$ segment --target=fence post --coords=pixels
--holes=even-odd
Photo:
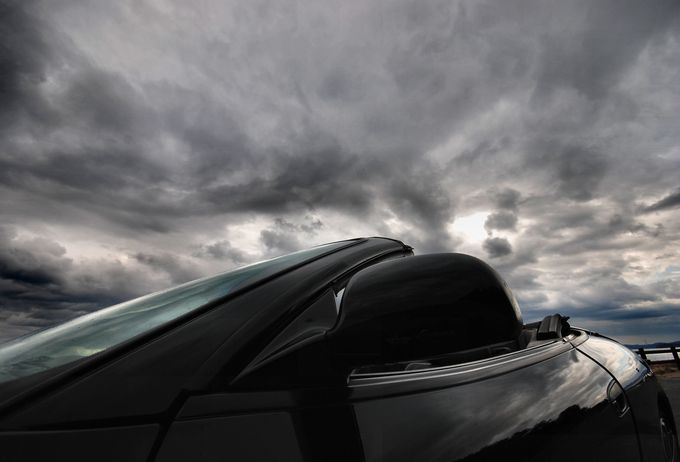
[[[646,361],[647,359],[647,357],[643,348],[639,348],[638,351],[638,352],[642,359]]]
[[[680,371],[680,358],[677,351],[675,346],[671,346],[670,349],[675,361],[677,367]]]

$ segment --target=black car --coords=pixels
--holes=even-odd
[[[332,243],[252,265],[107,308],[6,344],[0,348],[0,460],[137,461],[519,461],[677,461],[677,435],[669,402],[646,363],[617,342],[587,330],[572,328],[559,313],[526,325],[511,291],[494,270],[478,259],[460,254],[414,255],[409,245],[386,238],[367,238]]]

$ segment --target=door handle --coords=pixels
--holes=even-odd
[[[629,405],[626,397],[624,392],[619,383],[613,380],[609,384],[607,390],[607,396],[609,403],[615,407],[618,415],[621,417],[627,413],[629,409]]]

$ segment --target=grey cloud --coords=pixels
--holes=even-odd
[[[12,228],[2,227],[0,231],[0,316],[8,325],[0,325],[0,340],[37,328],[46,327],[66,320],[81,314],[200,276],[196,268],[189,263],[169,254],[154,255],[140,253],[133,257],[141,264],[137,266],[124,265],[119,261],[93,259],[89,260],[74,260],[67,255],[64,247],[57,242],[46,238],[27,238],[19,236]]]
[[[0,27],[0,39],[4,45],[0,49],[0,97],[2,101],[0,112],[1,127],[8,127],[24,116],[35,117],[41,117],[41,113],[45,113],[46,105],[31,89],[39,82],[45,79],[45,69],[47,64],[51,59],[48,46],[42,31],[47,26],[35,18],[31,11],[34,7],[34,1],[8,0],[0,4],[0,16],[2,20]]]
[[[228,240],[222,240],[207,244],[202,245],[193,255],[200,258],[210,258],[220,260],[227,260],[237,264],[244,263],[252,260],[252,257],[247,256],[246,253],[239,249],[234,247]]]
[[[518,219],[516,215],[511,212],[502,211],[500,212],[496,212],[489,215],[484,224],[485,229],[489,232],[493,230],[515,230],[517,223]]]
[[[631,321],[622,320],[617,322],[609,321],[600,321],[600,330],[607,335],[620,339],[630,344],[644,344],[656,342],[656,339],[665,339],[665,341],[671,341],[677,337],[677,333],[680,329],[680,317],[672,314],[664,317],[638,319]],[[661,309],[673,310],[678,308],[668,306]],[[635,329],[631,329],[631,325],[635,325]]]
[[[556,217],[551,221],[554,230],[562,230],[571,228],[569,235],[554,241],[545,247],[546,251],[553,252],[563,255],[571,255],[579,253],[586,253],[596,251],[631,248],[632,244],[631,240],[639,236],[645,237],[647,243],[662,239],[664,234],[664,225],[658,224],[653,227],[637,221],[634,216],[618,214],[599,216],[595,216],[584,213],[576,215],[576,220],[572,219],[574,215],[568,214],[562,218]]]
[[[57,243],[43,238],[36,238],[25,240],[18,245],[16,233],[10,228],[0,228],[0,278],[11,281],[20,286],[31,286],[35,287],[55,285],[59,283],[59,272],[70,267],[73,262],[65,256],[65,249]]]
[[[72,121],[79,121],[86,127],[97,130],[98,136],[107,136],[109,131],[120,136],[143,136],[145,132],[145,126],[148,119],[141,97],[133,87],[121,77],[109,72],[94,68],[81,70],[75,75],[68,88],[62,96],[62,105],[67,113],[63,115]]]
[[[484,242],[483,247],[486,252],[490,258],[496,258],[506,256],[512,253],[512,247],[508,240],[504,238],[497,237],[493,238],[487,238]]]
[[[560,182],[559,191],[568,197],[577,200],[589,200],[595,195],[595,191],[606,171],[607,162],[605,157],[602,154],[578,147],[569,147],[561,153],[557,169],[557,175]]]
[[[449,239],[446,229],[446,224],[453,216],[453,205],[451,197],[441,186],[441,179],[435,174],[426,175],[416,173],[409,177],[405,178],[396,173],[386,189],[385,200],[392,205],[392,209],[397,213],[400,219],[411,223],[424,231],[422,235],[415,238],[413,245],[422,252],[429,252],[446,249]]]
[[[589,307],[589,314],[597,312],[597,310],[620,310],[624,305],[636,302],[648,302],[658,300],[658,295],[652,293],[634,284],[629,283],[621,277],[616,275],[616,271],[610,270],[605,277],[599,274],[587,271],[580,277],[576,275],[576,279],[586,281],[590,280],[598,284],[594,287],[585,288],[578,292],[570,295],[579,306],[585,306]]]
[[[591,8],[588,2],[576,2],[559,5],[554,21],[582,19],[577,27],[577,33],[569,39],[559,34],[548,36],[541,43],[542,47],[540,65],[537,70],[537,94],[547,92],[563,86],[575,89],[591,100],[605,97],[617,83],[625,68],[631,64],[647,43],[662,34],[667,28],[677,24],[680,7],[677,2],[671,1],[660,2],[652,8],[633,0],[623,1],[609,1],[600,3],[597,8]],[[612,11],[617,11],[616,20],[612,20]]]
[[[352,76],[347,67],[340,67],[334,69],[324,77],[318,89],[317,93],[321,99],[348,101],[355,101],[362,97],[361,86],[355,84],[359,76]]]
[[[482,165],[486,162],[492,161],[494,157],[501,155],[512,144],[512,140],[509,136],[504,136],[497,141],[483,140],[474,146],[464,149],[462,152],[449,162],[449,170],[454,171],[462,165],[473,166]],[[507,188],[502,191],[495,191],[499,195],[508,194],[508,191],[514,191],[510,188]]]
[[[300,243],[297,237],[289,233],[283,232],[285,231],[265,229],[260,232],[260,240],[270,252],[283,254],[288,253],[300,248]]]
[[[618,320],[638,320],[652,318],[666,318],[670,316],[669,310],[661,308],[661,309],[656,308],[648,309],[636,309],[618,308],[616,309],[597,311],[592,311],[588,313],[588,318],[591,319]]]
[[[413,220],[418,221],[429,228],[439,226],[450,217],[449,213],[451,206],[449,198],[444,191],[437,187],[436,183],[430,182],[426,177],[417,181],[406,179],[402,182],[397,179],[392,183],[388,193],[388,200],[396,204],[395,208]]]
[[[494,201],[496,206],[501,209],[505,210],[516,211],[518,207],[519,199],[520,201],[521,196],[520,192],[514,189],[510,188],[506,188],[499,191],[495,192],[494,197]]]
[[[196,279],[202,275],[196,268],[192,268],[190,264],[181,260],[176,256],[166,253],[157,255],[141,252],[133,255],[137,261],[158,271],[166,272],[170,277],[171,283],[175,285]]]
[[[70,221],[73,215],[87,211],[129,229],[147,229],[159,232],[167,232],[171,226],[166,219],[168,213],[175,214],[182,208],[180,203],[172,203],[155,181],[158,175],[158,168],[144,159],[134,155],[134,151],[111,148],[105,151],[80,149],[76,152],[54,152],[46,158],[34,158],[17,153],[16,157],[0,160],[0,179],[9,199],[17,189],[46,200],[37,202],[35,209],[21,210],[19,214],[42,212],[56,221]],[[79,207],[76,211],[59,203],[66,203]]]
[[[73,268],[73,261],[66,257],[64,249],[57,243],[44,238],[20,239],[12,229],[2,228],[0,235],[0,318],[11,319],[11,324],[18,324],[10,329],[23,333],[28,328],[42,327],[53,323],[61,319],[72,317],[79,312],[78,306],[88,305],[89,301],[80,296],[69,296],[64,275]],[[99,299],[106,299],[105,295],[99,294]],[[3,332],[0,328],[0,338],[4,337]]]
[[[670,278],[651,284],[650,287],[657,294],[661,297],[668,299],[680,299],[680,281],[676,278]]]
[[[644,212],[652,212],[675,208],[680,206],[680,189],[669,194],[663,198],[656,202],[644,208]]]
[[[550,178],[556,182],[556,192],[562,196],[578,201],[588,201],[597,195],[598,186],[607,172],[608,160],[605,155],[591,148],[576,144],[563,145],[557,140],[542,140],[535,145],[535,153],[527,159],[531,169],[545,168]]]
[[[309,220],[309,224],[304,223],[300,226],[301,230],[307,233],[312,234],[316,234],[319,230],[323,229],[324,225],[320,219],[308,216],[306,216],[305,219]]]
[[[197,199],[210,205],[213,210],[226,212],[243,211],[254,211],[270,213],[312,208],[316,206],[335,207],[357,212],[368,209],[371,201],[371,191],[363,181],[358,181],[359,171],[364,161],[352,157],[334,147],[314,152],[307,152],[300,156],[291,156],[284,154],[274,157],[267,165],[271,173],[238,184],[208,187],[201,191]]]
[[[607,224],[607,228],[614,233],[626,232],[634,234],[637,233],[642,233],[649,237],[654,238],[661,237],[664,233],[664,227],[662,223],[656,223],[653,227],[637,221],[631,216],[625,216],[617,214],[610,218]]]
[[[278,216],[269,228],[261,230],[259,238],[260,242],[264,245],[267,250],[267,256],[273,256],[288,253],[304,248],[308,238],[317,234],[318,230],[323,227],[323,223],[319,219],[306,215],[301,223],[293,223]]]

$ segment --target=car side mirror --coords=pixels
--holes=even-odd
[[[353,276],[346,287],[337,324],[326,336],[332,357],[344,368],[360,365],[408,361],[448,354],[513,340],[519,337],[523,324],[519,307],[506,284],[493,269],[479,259],[463,254],[448,253],[418,256],[382,262],[365,269]]]
[[[395,370],[411,370],[430,366],[428,361],[413,365],[413,360],[448,359],[453,355],[460,362],[479,359],[479,350],[489,350],[481,353],[491,355],[495,351],[511,351],[509,344],[518,342],[523,326],[520,310],[507,285],[493,269],[479,259],[461,254],[432,254],[385,261],[361,270],[351,277],[344,291],[337,322],[325,331],[285,347],[277,339],[272,344],[280,346],[258,358],[235,379],[233,386],[267,388],[309,386],[316,384],[344,384],[349,373],[358,368],[377,365],[376,370],[387,370],[380,365],[408,362],[403,368],[396,364]],[[313,308],[335,313],[335,298],[330,296],[319,298]]]

